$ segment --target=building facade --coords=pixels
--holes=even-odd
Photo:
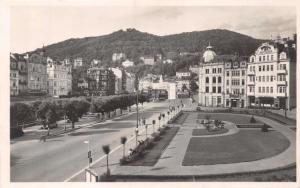
[[[225,94],[225,107],[240,107],[242,108],[247,106],[246,88],[247,74],[247,63],[245,59],[241,58],[233,57],[233,61],[225,63],[225,72],[224,76],[225,88],[224,90]]]
[[[87,74],[88,90],[89,94],[92,95],[102,96],[111,95],[115,94],[115,76],[113,72],[109,69],[102,67],[91,67],[87,70]]]
[[[32,95],[37,95],[46,94],[47,92],[47,59],[44,55],[44,54],[43,50],[40,54],[35,53],[29,56],[27,65],[28,71],[28,86],[27,84],[28,89],[27,92]]]
[[[113,53],[112,56],[112,60],[113,62],[123,60],[127,59],[126,58],[126,54],[124,53]]]
[[[271,41],[273,42],[264,43],[260,46],[250,58],[248,65],[247,74],[247,93],[249,106],[265,106],[279,108],[286,108],[290,109],[296,107],[296,51],[295,47],[296,43],[295,41],[287,41],[283,42],[277,41]]]
[[[48,88],[48,94],[52,96],[57,97],[63,95],[68,95],[72,90],[72,68],[69,64],[68,66],[63,60],[62,62],[58,62],[52,61],[53,62],[48,62],[47,67],[48,80],[47,84]]]
[[[79,67],[82,67],[83,65],[83,59],[80,57],[76,58],[75,58],[73,62],[73,66],[75,69]]]
[[[209,45],[203,55],[203,60],[200,64],[199,69],[199,104],[203,106],[224,106],[224,98],[225,100],[224,91],[224,63],[222,59],[217,59],[216,57],[216,53],[212,50],[212,46]]]

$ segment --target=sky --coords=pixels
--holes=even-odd
[[[181,6],[153,6],[149,7],[133,6],[100,6],[96,7],[86,6],[12,6],[10,10],[10,51],[16,53],[22,53],[34,50],[37,48],[72,38],[78,38],[103,35],[108,34],[121,29],[134,28],[143,32],[159,35],[163,35],[174,34],[184,32],[199,31],[211,29],[226,29],[248,35],[255,38],[266,39],[279,35],[283,37],[292,36],[296,31],[296,8],[279,6],[275,7],[249,6],[228,6],[224,7],[196,6],[191,7]]]

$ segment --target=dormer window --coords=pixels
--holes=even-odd
[[[286,54],[287,53],[284,52],[280,53],[280,59],[286,59],[287,57],[286,58]]]

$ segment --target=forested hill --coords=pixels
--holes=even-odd
[[[159,36],[143,32],[133,29],[127,29],[126,31],[120,30],[107,35],[92,37],[70,39],[51,45],[45,46],[46,55],[59,60],[66,58],[71,58],[82,57],[85,62],[88,63],[94,58],[99,59],[106,63],[110,63],[112,54],[116,52],[124,52],[130,60],[136,61],[140,56],[147,55],[153,55],[159,53],[165,55],[166,53],[171,51],[176,52],[202,52],[209,43],[213,46],[217,54],[232,54],[237,53],[240,55],[249,55],[254,52],[257,47],[263,42],[263,40],[255,39],[249,36],[227,30],[216,29],[212,30],[189,32],[171,35]],[[40,49],[34,50],[39,51]]]

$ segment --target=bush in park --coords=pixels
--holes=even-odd
[[[256,123],[256,118],[255,120],[254,116],[251,116],[250,121],[250,123]]]
[[[79,121],[78,120],[78,115],[77,110],[75,106],[75,103],[73,102],[69,102],[71,103],[66,104],[65,109],[67,118],[71,121],[72,125],[72,129],[76,128],[75,127],[75,122]]]
[[[21,124],[24,123],[33,121],[37,118],[35,118],[35,114],[32,107],[30,105],[23,103],[15,103],[10,106],[10,126],[12,127],[16,127]]]

